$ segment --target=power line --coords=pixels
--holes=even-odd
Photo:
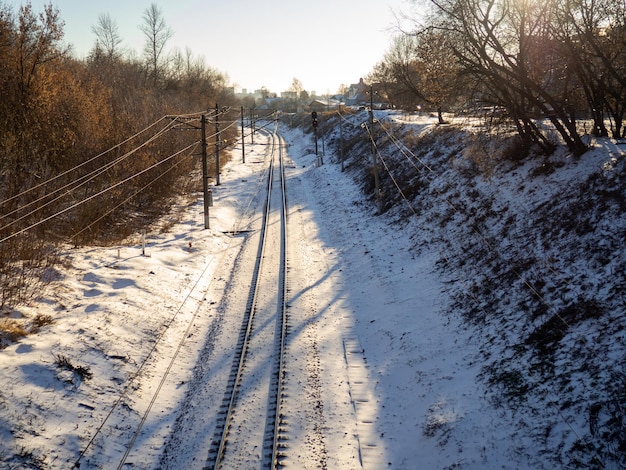
[[[79,188],[92,181],[97,177],[109,170],[126,159],[145,146],[154,141],[170,129],[170,124],[143,143],[115,160],[108,163],[104,166],[78,178],[74,181],[67,184],[21,207],[16,209],[9,213],[0,217],[0,219],[5,218],[50,197],[50,196],[67,189],[64,193],[16,219],[0,227],[0,231],[5,229],[26,218],[40,210],[50,205]]]
[[[60,215],[80,206],[85,203],[100,196],[150,170],[166,162],[192,147],[197,146],[200,142],[196,142],[187,147],[144,169],[127,178],[112,185],[104,189],[53,214],[35,223],[1,239],[0,238],[0,243],[4,242],[59,216]]]
[[[34,190],[45,186],[63,176],[71,173],[107,154],[143,134],[167,118],[168,124],[138,146],[112,161],[107,163],[103,166],[94,170],[87,174],[78,177],[74,180],[8,213],[0,215],[0,220],[5,219],[39,203],[44,200],[49,199],[44,204],[33,208],[28,212],[0,227],[0,231],[4,230],[33,215],[44,208],[52,205],[111,169],[128,158],[142,148],[153,142],[170,130],[182,119],[189,119],[197,116],[202,113],[191,113],[176,115],[166,115],[122,142],[86,161],[14,196],[1,202],[0,205],[25,195]],[[18,231],[6,237],[0,241],[7,240],[63,213],[91,199],[88,198],[82,201],[54,214],[47,218]],[[210,111],[207,115],[215,117],[225,113]],[[101,191],[97,196],[107,191]],[[209,138],[215,137],[213,133]],[[51,199],[55,194],[59,194]]]
[[[22,192],[16,195],[10,197],[0,202],[0,205],[4,204],[18,198],[22,197],[30,192],[48,184],[53,181],[94,161],[137,137],[167,118],[166,115],[120,143],[109,149],[74,167],[63,172]]]
[[[104,218],[129,201],[164,176],[179,166],[183,161],[182,160],[173,166],[167,169],[148,183],[141,188],[136,191],[121,202],[99,217],[91,222],[91,223],[82,229],[71,236],[71,240],[75,238],[82,233]],[[199,143],[197,142],[193,144],[185,149],[181,150],[178,154],[182,153],[188,149],[193,146],[193,150],[189,153],[193,154]]]

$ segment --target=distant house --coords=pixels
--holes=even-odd
[[[355,84],[351,84],[348,88],[345,101],[346,105],[353,106],[362,106],[369,105],[370,99],[369,92],[370,86],[365,83],[362,78]]]
[[[280,98],[272,97],[267,97],[256,101],[256,109],[261,110],[274,110],[279,109],[282,101]]]
[[[336,109],[344,103],[342,101],[331,98],[317,98],[309,102],[309,109],[312,111],[317,111],[321,112],[328,111]]]
[[[295,91],[284,91],[280,93],[282,99],[293,100],[295,100],[294,101],[298,99],[298,93]]]
[[[389,106],[387,102],[386,95],[383,85],[379,83],[367,84],[362,79],[356,84],[349,85],[346,95],[345,102],[346,105],[356,107],[369,107],[372,101],[374,109],[384,109]],[[373,100],[370,94],[370,90],[373,90]]]

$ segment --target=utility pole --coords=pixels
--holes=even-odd
[[[209,208],[213,205],[212,192],[208,186],[208,182],[209,178],[208,171],[207,140],[206,129],[207,119],[206,114],[201,114],[200,123],[200,128],[196,125],[192,124],[192,122],[196,122],[197,118],[190,120],[178,118],[174,118],[175,122],[180,123],[182,128],[190,129],[201,130],[201,148],[202,170],[203,205],[204,226],[205,230],[210,228],[209,215]]]
[[[342,173],[344,170],[344,148],[343,127],[343,117],[341,113],[341,108],[339,107],[338,113],[339,117],[340,131],[340,148],[341,168]]]
[[[242,163],[246,164],[245,163],[245,138],[244,117],[244,108],[245,107],[241,106],[241,123],[242,143]]]
[[[206,117],[203,113],[201,117],[201,139],[202,161],[202,170],[203,174],[202,178],[203,184],[204,216],[204,225],[205,229],[210,229],[209,214],[209,203],[208,180],[207,148],[206,133]]]
[[[219,107],[216,102],[215,109],[216,110],[215,117],[215,131],[216,137],[215,135],[216,169],[216,185],[219,186],[220,184],[220,156],[219,151],[221,142],[219,124]]]
[[[254,144],[254,132],[255,128],[254,117],[254,106],[252,106],[250,110],[250,114],[251,132],[251,143]]]
[[[376,199],[377,209],[380,213],[380,195],[379,180],[377,164],[376,146],[374,138],[374,133],[373,92],[373,87],[374,86],[370,85],[370,134],[372,153],[373,172],[374,172]]]

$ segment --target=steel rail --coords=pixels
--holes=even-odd
[[[268,400],[268,416],[266,421],[265,436],[271,435],[263,442],[271,442],[271,450],[264,451],[263,467],[276,468],[280,457],[279,453],[281,421],[280,404],[283,393],[286,335],[287,331],[286,300],[287,285],[286,280],[287,215],[286,200],[286,191],[281,140],[275,129],[271,136],[271,157],[267,177],[267,195],[265,200],[261,224],[260,237],[248,300],[237,345],[236,352],[223,405],[222,405],[224,417],[220,420],[214,441],[209,452],[209,461],[205,469],[221,469],[234,412],[237,406],[237,398],[244,373],[250,338],[253,333],[253,326],[267,237],[267,230],[272,204],[272,192],[274,185],[275,167],[278,167],[281,194],[280,225],[280,259],[278,301],[279,308],[274,345],[276,358],[271,375],[271,388]]]

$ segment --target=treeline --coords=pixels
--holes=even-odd
[[[506,113],[516,128],[522,156],[534,147],[545,153],[553,151],[558,141],[565,143],[574,155],[579,156],[588,149],[581,135],[587,131],[597,136],[610,136],[617,138],[626,136],[623,120],[626,112],[626,8],[625,3],[611,0],[421,0],[428,11],[424,20],[411,31],[399,36],[372,74],[372,80],[381,83],[391,102],[403,108],[413,109],[419,105],[438,111],[441,122],[445,111],[490,109],[496,114]],[[589,129],[577,125],[577,118],[593,121]],[[547,118],[552,126],[538,126],[537,118]]]
[[[28,285],[35,285],[54,261],[54,242],[60,240],[76,244],[111,241],[127,235],[167,209],[169,201],[189,183],[201,188],[201,181],[191,181],[189,176],[197,161],[200,132],[173,119],[176,115],[214,109],[216,102],[225,107],[234,103],[234,97],[225,88],[226,78],[186,51],[164,56],[165,44],[172,34],[155,4],[146,10],[141,28],[146,37],[146,47],[141,56],[123,50],[115,22],[107,15],[101,15],[93,29],[96,39],[88,58],[79,61],[63,44],[63,22],[57,9],[50,5],[36,13],[29,3],[15,11],[0,2],[0,307],[28,297]]]

